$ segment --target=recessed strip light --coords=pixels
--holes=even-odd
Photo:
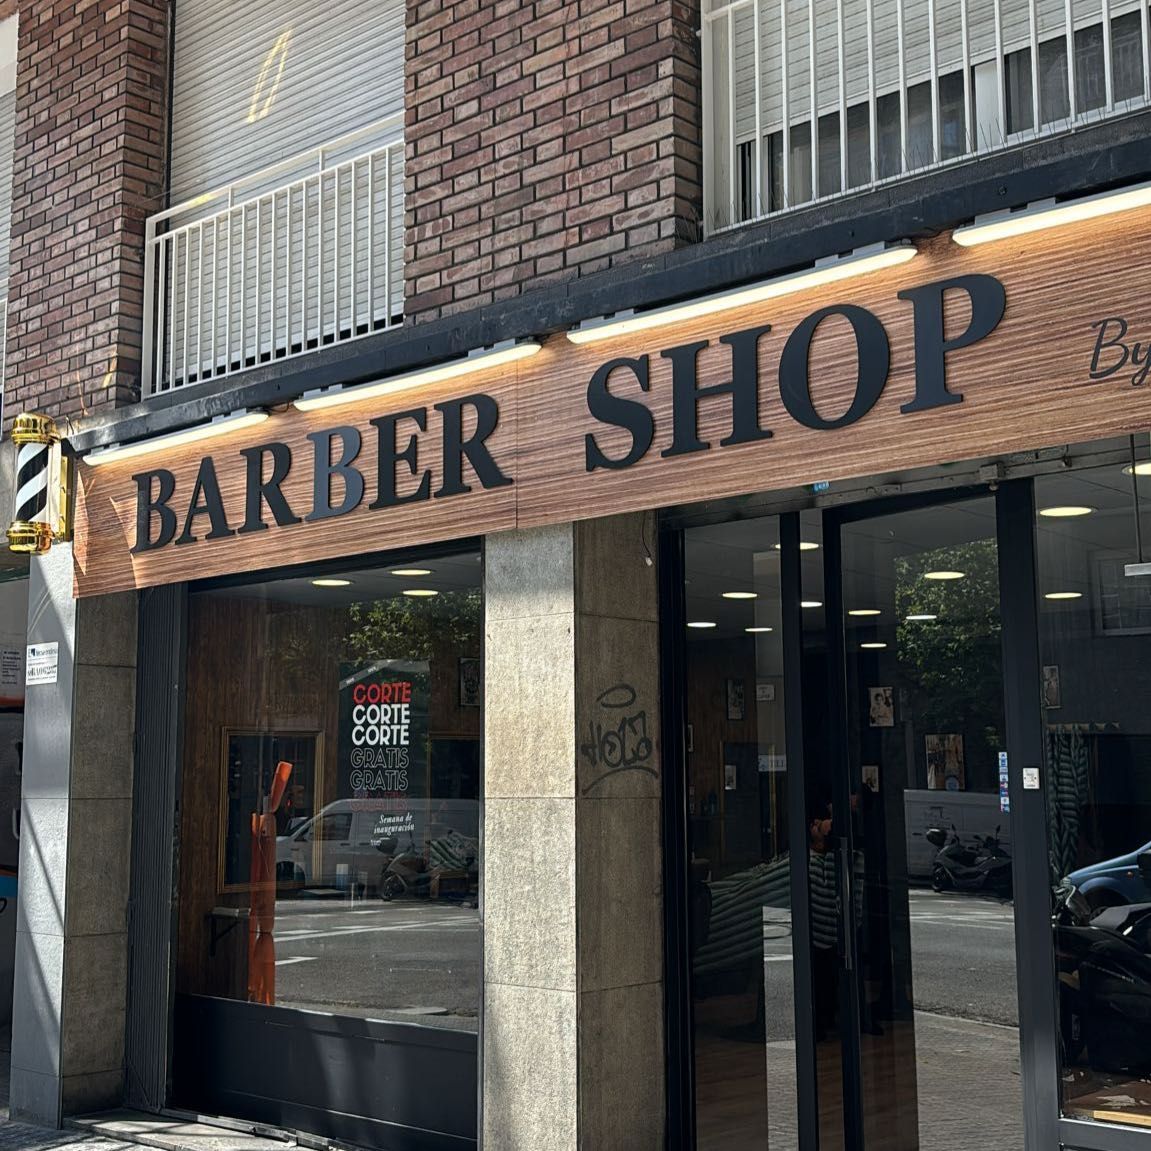
[[[437,383],[527,358],[540,352],[541,344],[533,340],[505,342],[492,347],[474,350],[464,357],[431,367],[367,383],[309,392],[293,402],[298,410],[307,412],[375,398],[424,384]]]
[[[735,308],[766,301],[907,263],[918,254],[913,244],[902,242],[891,245],[875,245],[859,249],[847,255],[818,262],[814,267],[767,280],[644,312],[627,312],[585,321],[567,333],[567,339],[576,344],[590,343],[706,316]]]
[[[391,575],[397,577],[409,577],[413,578],[427,576],[433,574],[432,569],[418,568],[400,568],[389,571]]]
[[[227,433],[255,426],[269,419],[268,412],[255,410],[243,410],[215,418],[206,423],[128,443],[93,450],[84,457],[85,462],[92,466],[115,462],[210,438]]]
[[[691,621],[687,623],[687,628],[698,629],[711,629],[717,626],[715,622],[709,621]]]
[[[1045,599],[1053,601],[1063,601],[1076,600],[1082,598],[1083,593],[1075,591],[1057,591],[1045,593]]]
[[[1039,509],[1039,515],[1049,518],[1074,518],[1086,516],[1092,514],[1095,509],[1088,506],[1079,506],[1070,505],[1066,506],[1055,506]]]
[[[771,633],[773,629],[769,626],[752,626],[744,628],[746,633],[753,634],[762,634]]]
[[[907,622],[919,622],[934,621],[938,619],[937,615],[929,613],[918,613],[905,616]]]
[[[880,609],[869,608],[867,609],[855,609],[849,610],[848,615],[854,617],[875,617],[882,614]]]
[[[724,599],[734,600],[751,600],[757,598],[757,593],[748,591],[728,591],[721,594]]]
[[[345,578],[324,577],[311,580],[312,585],[319,588],[343,588],[351,585],[352,581]]]
[[[964,247],[968,247],[1066,225],[1084,222],[1121,212],[1151,205],[1151,183],[1144,183],[1064,202],[1044,201],[1018,210],[992,213],[978,218],[971,224],[957,229],[953,234],[954,241]]]
[[[935,581],[952,581],[965,578],[965,573],[952,570],[940,570],[925,572],[922,578]]]
[[[437,596],[439,592],[433,589],[419,588],[404,589],[402,593],[403,595],[414,598],[429,598]]]

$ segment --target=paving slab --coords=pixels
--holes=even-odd
[[[118,1110],[68,1120],[69,1125],[105,1139],[158,1148],[162,1151],[291,1151],[300,1145],[293,1139],[264,1136],[167,1116],[158,1116],[126,1110]],[[102,1151],[83,1143],[83,1151]]]

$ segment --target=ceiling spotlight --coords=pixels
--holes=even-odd
[[[855,609],[849,610],[848,615],[854,617],[873,617],[881,615],[881,609],[869,609]]]
[[[313,586],[321,588],[343,588],[351,585],[352,581],[345,578],[331,578],[325,577],[313,579],[311,582]]]
[[[746,591],[727,591],[722,594],[722,598],[733,600],[751,600],[757,598],[757,593]]]
[[[686,624],[688,628],[697,629],[711,629],[717,626],[715,622],[711,621],[690,621]]]
[[[400,568],[391,570],[390,575],[398,577],[421,577],[433,574],[432,569],[418,568]]]
[[[965,578],[965,573],[951,570],[941,570],[935,571],[925,572],[923,578],[936,581],[953,581]]]
[[[1076,600],[1082,597],[1083,593],[1075,591],[1057,591],[1044,594],[1046,599],[1055,601]]]
[[[433,589],[419,588],[404,589],[402,593],[403,595],[414,598],[429,598],[437,596],[439,592]]]
[[[1070,506],[1053,506],[1039,510],[1039,515],[1049,518],[1076,518],[1091,514],[1095,509],[1088,506],[1068,505]]]

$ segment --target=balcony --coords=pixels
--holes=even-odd
[[[711,234],[1049,135],[1066,132],[1151,105],[1147,0],[731,0],[705,0],[702,21],[704,84],[705,229]]]
[[[220,378],[257,365],[355,339],[401,324],[403,307],[403,162],[402,117],[392,117],[148,218],[146,226],[142,395],[149,396]]]

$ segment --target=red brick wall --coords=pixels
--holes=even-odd
[[[648,257],[697,239],[702,202],[697,0],[535,0],[408,0],[406,48],[406,315],[419,321],[508,298],[535,287]]]
[[[25,409],[72,416],[136,398],[140,359],[143,220],[161,204],[166,135],[167,51],[167,0],[20,0],[10,272],[4,396],[6,421]]]

